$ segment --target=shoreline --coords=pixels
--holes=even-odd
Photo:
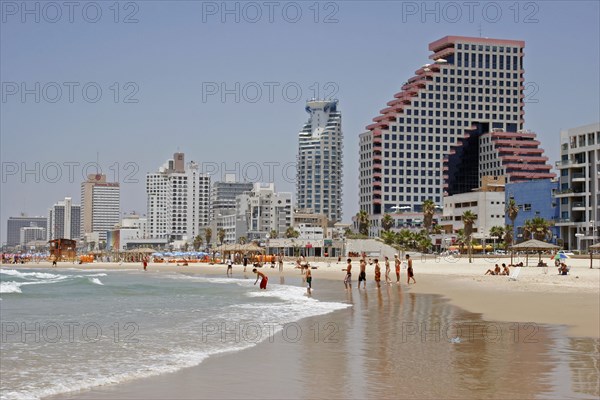
[[[509,262],[510,258],[501,258],[492,260],[476,259],[472,265],[463,259],[455,260],[430,257],[426,259],[416,258],[413,262],[417,284],[406,285],[406,270],[401,270],[400,286],[414,293],[441,295],[453,304],[470,312],[483,314],[487,319],[508,322],[528,322],[567,326],[569,335],[581,337],[600,338],[600,268],[589,269],[589,259],[570,259],[571,275],[563,276],[557,274],[554,267],[549,267],[547,273],[537,267],[523,267],[519,279],[511,281],[505,276],[484,275],[485,271],[496,263]],[[148,267],[147,273],[173,272],[193,275],[226,276],[226,265],[193,264],[188,266],[178,266],[171,264],[151,263]],[[339,282],[341,296],[344,292],[343,283],[345,263],[333,261],[329,263],[312,263],[318,268],[312,270],[313,281],[326,280]],[[140,263],[97,263],[83,264],[59,263],[57,269],[72,269],[143,270]],[[286,261],[282,274],[277,268],[263,267],[258,269],[271,277],[271,282],[277,283],[276,277],[285,278],[301,277],[300,270],[295,268],[295,262]],[[31,268],[52,269],[51,263],[42,262],[38,264],[16,264],[2,265],[3,268]],[[375,291],[373,280],[373,266],[367,265],[367,291]],[[353,291],[357,291],[358,263],[353,259]],[[234,278],[243,272],[242,265],[234,265],[233,270]],[[382,289],[385,285],[385,268],[382,263]],[[390,276],[395,282],[394,266],[392,260]],[[248,265],[246,274],[253,277],[252,266]]]

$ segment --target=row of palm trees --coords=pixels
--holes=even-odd
[[[398,232],[391,232],[395,222],[390,214],[385,214],[381,221],[382,229],[381,238],[385,243],[396,246],[402,249],[417,249],[422,248],[427,249],[431,244],[430,233],[441,233],[441,226],[432,224],[436,206],[430,198],[423,202],[423,223],[424,229],[416,233],[405,229]],[[490,229],[490,236],[501,239],[499,243],[510,247],[514,242],[514,224],[519,212],[519,208],[514,199],[510,199],[505,209],[506,215],[511,222],[511,226],[495,226]],[[525,221],[523,228],[523,236],[524,240],[535,239],[543,241],[552,237],[551,223],[540,216]],[[472,262],[472,256],[474,224],[478,216],[468,209],[462,214],[463,228],[457,231],[456,243],[462,248],[467,247],[470,262]],[[362,210],[357,213],[356,218],[360,235],[368,236],[370,224],[369,217],[366,211]],[[423,247],[428,242],[429,246]]]

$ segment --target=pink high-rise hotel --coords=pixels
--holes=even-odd
[[[400,90],[360,136],[359,207],[371,216],[371,224],[377,232],[382,215],[402,209],[420,212],[424,200],[431,199],[441,207],[444,196],[467,192],[479,187],[482,175],[505,176],[508,182],[555,177],[534,134],[524,129],[524,98],[523,41],[453,36],[448,36],[429,44],[431,62],[417,69],[414,76],[406,81]]]

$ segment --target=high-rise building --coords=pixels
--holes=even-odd
[[[50,208],[48,212],[47,228],[48,236],[48,240],[61,239],[80,240],[81,216],[81,205],[72,205],[72,198],[66,197],[63,201],[59,201]]]
[[[156,173],[148,173],[146,178],[148,234],[150,238],[165,238],[169,240],[189,240],[201,233],[201,229],[209,225],[210,177],[200,171],[198,164],[192,161],[186,165],[184,161],[184,153],[175,153],[173,159],[168,160]]]
[[[560,236],[566,248],[571,249],[587,250],[589,246],[600,241],[600,123],[597,123],[565,130],[560,132],[561,148],[561,160],[557,162],[556,166],[560,173],[558,190],[555,194],[555,198],[560,204],[560,212],[559,219],[556,225],[560,227]]]
[[[341,127],[341,112],[337,110],[338,101],[309,100],[305,109],[311,116],[298,135],[299,141],[299,146],[297,164],[297,207],[303,212],[326,215],[330,222],[337,222],[341,220],[342,212],[342,197],[343,137]]]
[[[429,198],[441,207],[445,190],[445,178],[451,178],[444,169],[444,161],[461,141],[470,137],[478,141],[480,135],[497,131],[517,133],[524,128],[524,98],[523,41],[453,36],[448,36],[429,44],[431,63],[423,65],[414,75],[403,84],[401,89],[360,136],[359,207],[370,215],[372,226],[379,227],[382,216],[399,207],[420,211],[423,201]],[[461,178],[470,180],[464,186],[479,187],[480,172],[477,163],[481,154],[477,152],[464,152],[465,161],[458,164],[468,166]]]
[[[120,186],[118,182],[107,182],[104,174],[90,174],[85,182],[81,182],[81,203],[82,217],[81,232],[82,236],[97,232],[100,240],[105,240],[107,231],[114,229],[115,225],[119,223],[120,219]]]
[[[236,182],[235,175],[233,174],[225,174],[225,181],[214,182],[211,187],[210,216],[211,221],[215,220],[219,214],[224,215],[230,213],[234,213],[236,205],[236,197],[239,195],[252,190],[253,186],[253,182]]]
[[[252,191],[237,196],[236,203],[236,212],[239,217],[244,220],[244,226],[236,232],[237,237],[244,236],[249,240],[264,240],[273,230],[277,232],[279,236],[283,236],[288,227],[293,226],[292,194],[285,192],[276,192],[275,187],[273,183],[255,183]]]
[[[40,227],[46,229],[48,220],[47,217],[30,217],[21,215],[23,216],[9,217],[7,221],[7,235],[6,246],[15,246],[20,244],[20,236],[21,228],[26,227]]]

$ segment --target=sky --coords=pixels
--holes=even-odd
[[[313,97],[338,99],[344,137],[344,221],[349,222],[358,209],[358,136],[416,70],[429,61],[428,43],[449,35],[525,40],[525,127],[537,133],[552,164],[558,159],[560,130],[600,121],[600,6],[598,1],[451,2],[373,1],[249,1],[121,1],[27,2],[2,0],[0,34],[0,157],[1,167],[0,214],[0,242],[5,242],[7,217],[19,215],[46,215],[49,206],[70,195],[79,204],[80,185],[86,173],[104,172],[109,180],[121,182],[121,212],[146,213],[145,174],[156,170],[177,151],[185,152],[186,161],[195,161],[217,181],[227,173],[236,173],[241,181],[275,181],[277,190],[294,192],[298,133],[307,119],[304,102]]]

